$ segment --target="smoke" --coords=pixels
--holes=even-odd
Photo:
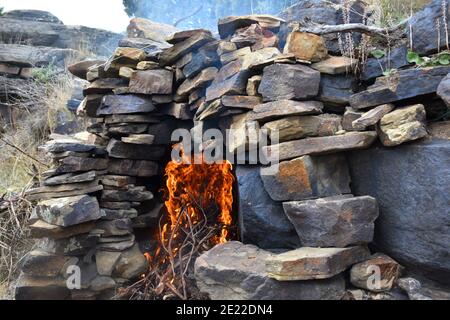
[[[213,31],[217,31],[217,23],[218,19],[228,16],[235,15],[262,14],[270,14],[277,15],[288,7],[300,1],[298,0],[124,0],[124,4],[127,12],[130,16],[141,17],[149,19],[158,22],[174,25],[181,29],[207,28]]]

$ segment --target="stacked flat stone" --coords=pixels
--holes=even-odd
[[[382,106],[356,120],[355,126],[362,130],[344,130],[342,115],[352,96],[357,79],[350,74],[354,63],[350,58],[328,56],[324,40],[320,36],[294,31],[288,36],[283,54],[278,49],[277,27],[283,22],[273,16],[227,17],[219,22],[219,31],[222,38],[218,47],[218,54],[223,65],[212,84],[207,88],[205,101],[197,111],[196,119],[206,123],[203,127],[210,127],[214,119],[218,119],[221,129],[234,129],[236,137],[226,146],[230,152],[245,150],[246,156],[258,143],[258,135],[246,136],[249,130],[265,129],[267,133],[278,132],[280,143],[263,148],[266,159],[279,160],[278,169],[273,168],[275,173],[267,175],[267,168],[260,165],[249,166],[237,165],[236,172],[238,183],[241,239],[243,243],[233,242],[217,246],[196,260],[196,284],[213,299],[341,299],[345,292],[344,272],[352,266],[371,258],[367,246],[374,237],[374,223],[379,214],[376,199],[368,196],[354,196],[351,191],[349,170],[344,152],[371,147],[378,135],[374,125],[394,109],[391,105]],[[361,278],[367,280],[367,275],[355,269],[354,279]],[[396,279],[399,275],[396,268],[386,279]],[[231,279],[226,275],[232,271],[239,275]],[[358,286],[367,289],[362,280]],[[230,290],[223,290],[224,283]],[[275,254],[274,249],[283,253]]]

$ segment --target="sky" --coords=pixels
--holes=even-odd
[[[34,9],[48,11],[55,15],[67,25],[82,25],[90,27],[99,28],[116,32],[121,32],[125,31],[130,19],[126,14],[123,8],[122,0],[0,0],[0,7],[4,7],[4,11],[8,11],[16,9]]]

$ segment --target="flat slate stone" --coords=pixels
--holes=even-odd
[[[180,42],[184,41],[192,37],[200,35],[212,37],[212,35],[211,31],[204,29],[194,29],[192,30],[185,30],[177,32],[174,33],[166,38],[166,42],[170,43],[171,44],[176,44]]]
[[[342,130],[342,119],[340,116],[332,114],[322,114],[324,115],[312,116],[299,116],[289,117],[266,123],[262,128],[267,129],[269,133],[276,132],[278,133],[279,142],[283,142],[291,140],[295,140],[308,137],[325,136],[332,136]]]
[[[289,161],[280,163],[278,169],[274,175],[268,175],[261,171],[261,178],[264,184],[265,189],[271,198],[276,201],[301,200],[345,194],[351,193],[350,186],[350,178],[347,163],[344,155],[336,154],[337,155],[315,156],[305,156]]]
[[[14,294],[16,300],[67,300],[70,296],[70,290],[67,288],[65,279],[61,277],[59,278],[48,278],[36,277],[28,276],[22,273],[21,273],[15,286],[15,290]]]
[[[155,115],[151,114],[113,114],[105,117],[105,124],[110,124],[131,123],[158,123],[161,121]]]
[[[386,104],[374,108],[363,114],[355,120],[352,123],[352,128],[355,128],[357,130],[365,130],[367,127],[375,125],[387,114],[396,108],[395,107],[395,106],[391,104]]]
[[[164,66],[170,65],[172,64],[188,53],[191,52],[209,42],[214,41],[214,38],[210,36],[205,36],[205,34],[197,34],[183,41],[176,44],[170,48],[164,50],[160,57],[160,64]]]
[[[119,175],[128,175],[138,177],[150,177],[158,175],[158,163],[151,161],[126,160],[118,159],[110,159],[108,169],[108,174]]]
[[[68,227],[62,227],[50,224],[42,220],[37,220],[30,225],[31,237],[34,238],[51,238],[56,240],[61,239],[69,238],[76,235],[88,233],[95,228],[95,222],[88,222]]]
[[[89,182],[93,181],[103,174],[103,172],[97,171],[90,171],[88,172],[79,174],[71,173],[51,177],[44,180],[43,183],[44,186],[53,186],[67,184],[78,183]]]
[[[305,247],[279,254],[270,255],[265,261],[266,267],[265,269],[269,277],[281,281],[313,280],[314,279],[327,279],[339,274],[354,264],[358,263],[366,259],[370,256],[370,251],[365,247],[333,248],[316,248]]]
[[[307,101],[279,100],[258,105],[253,108],[253,112],[250,113],[248,120],[251,121],[266,122],[289,116],[311,115],[322,114],[323,105],[321,102],[311,101]]]
[[[343,278],[339,276],[330,279],[322,280],[287,282],[282,282],[269,278],[265,269],[265,261],[271,254],[255,246],[232,241],[218,246],[200,256],[195,262],[195,277],[197,285],[201,292],[208,294],[209,298],[213,300],[340,300],[345,293],[345,284]]]
[[[50,254],[42,250],[37,249],[30,252],[23,258],[21,265],[21,271],[25,274],[29,276],[44,277],[57,277],[66,275],[66,268],[71,264],[76,264],[78,261],[78,259],[73,257],[54,255],[55,254]]]
[[[316,70],[323,74],[331,74],[331,75],[351,73],[353,67],[357,64],[357,60],[346,57],[341,56],[337,57],[329,57],[329,58],[313,64],[310,67]]]
[[[83,158],[70,156],[62,159],[58,161],[58,166],[54,174],[70,173],[75,172],[85,172],[94,170],[99,171],[106,170],[108,167],[108,160],[100,158]]]
[[[142,134],[147,132],[149,126],[148,124],[138,123],[129,124],[125,123],[120,123],[122,124],[108,125],[107,128],[107,134],[110,136],[115,136],[119,135],[120,136],[134,134]]]
[[[156,110],[150,98],[145,98],[134,95],[106,95],[103,99],[102,103],[100,107],[97,111],[97,115],[102,116],[106,115],[121,114],[128,114],[150,112]]]
[[[233,96],[224,96],[221,98],[221,102],[223,106],[230,108],[240,108],[244,109],[253,110],[254,107],[261,104],[263,100],[259,97],[253,96],[245,96],[235,95]]]
[[[39,217],[44,221],[51,224],[63,227],[66,227],[100,219],[102,217],[97,199],[94,197],[84,195],[73,197],[63,198],[41,201],[38,205],[36,212]]]
[[[121,159],[142,160],[157,160],[161,159],[164,155],[166,150],[163,146],[149,145],[142,145],[138,148],[132,144],[124,143],[115,139],[111,139],[107,147],[107,150],[110,157],[115,158]]]
[[[129,144],[140,145],[152,145],[154,142],[155,138],[153,135],[143,134],[133,134],[135,135],[130,135],[127,137],[123,137],[121,138],[122,142]]]
[[[213,67],[208,68],[204,69],[195,77],[191,79],[187,79],[179,86],[177,91],[177,95],[182,96],[186,96],[188,95],[197,89],[205,87],[209,83],[214,80],[218,72],[217,68]]]
[[[241,28],[248,27],[255,23],[260,25],[261,27],[276,31],[280,28],[281,24],[284,20],[280,18],[270,15],[266,15],[261,14],[257,15],[237,16],[230,16],[219,19],[218,24],[218,30],[222,40],[229,36],[234,34],[236,30]]]
[[[149,191],[133,188],[126,190],[105,190],[102,192],[101,201],[119,202],[123,201],[140,202],[152,200],[154,198],[153,194]]]
[[[154,70],[139,71],[133,72],[130,79],[129,90],[130,93],[134,93],[151,95],[158,94],[172,94],[173,88],[173,80],[174,76],[172,71],[167,70],[163,69],[152,69]]]
[[[338,135],[326,137],[318,137],[286,142],[276,145],[263,147],[263,151],[267,159],[271,160],[272,159],[287,160],[306,155],[319,155],[366,148],[370,147],[377,138],[377,133],[369,131],[367,132],[352,132],[341,135]]]
[[[375,83],[366,90],[355,94],[351,96],[349,101],[351,106],[356,109],[362,109],[376,106],[384,104],[403,100],[436,92],[440,83],[447,75],[450,71],[450,67],[445,66],[441,67],[426,68],[401,70],[391,76],[378,78]]]
[[[128,86],[128,81],[124,79],[118,78],[101,78],[103,79],[98,79],[88,85],[83,91],[84,96],[90,95],[93,94],[106,94],[111,93],[113,89],[115,89]]]
[[[343,197],[335,197],[296,202],[287,202],[283,204],[285,212],[289,219],[293,224],[301,240],[302,245],[310,247],[346,247],[352,245],[368,244],[373,241],[374,233],[374,223],[379,214],[377,200],[369,196],[356,197],[348,196]]]
[[[204,69],[208,68],[208,67],[217,65],[219,60],[219,56],[217,54],[217,50],[218,42],[214,41],[207,44],[200,48],[197,53],[193,54],[190,62],[186,64],[183,68],[183,73],[186,78],[191,78],[195,76]]]
[[[319,93],[320,77],[321,77],[319,72],[303,65],[275,64],[264,68],[263,77],[259,88],[259,92],[263,97],[265,101],[287,100],[291,99],[296,100],[305,100],[315,97]]]
[[[386,146],[391,147],[399,145],[406,142],[416,140],[427,136],[428,135],[426,127],[426,114],[425,107],[421,104],[420,104],[399,108],[383,116],[379,124],[378,131],[381,142]]]

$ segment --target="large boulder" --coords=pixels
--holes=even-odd
[[[269,278],[266,271],[265,261],[270,257],[271,253],[260,249],[252,245],[245,245],[239,242],[229,242],[218,246],[200,256],[195,263],[195,279],[200,291],[207,294],[213,300],[336,300],[340,300],[344,294],[345,286],[343,278],[339,276],[324,280],[298,281],[292,281],[284,282]]]
[[[266,191],[260,176],[260,167],[237,166],[236,173],[238,185],[239,201],[239,212],[241,236],[243,242],[247,244],[253,244],[265,249],[282,248],[296,248],[300,246],[300,242],[294,228],[285,215],[281,204],[272,200]]]
[[[411,39],[412,46],[412,50],[417,53],[423,55],[436,52],[441,48],[445,48],[447,44],[446,36],[450,30],[448,23],[447,24],[443,23],[443,15],[447,16],[447,22],[450,14],[450,0],[433,0],[420,11],[413,15],[408,22],[406,29],[408,35],[408,39]],[[439,31],[436,22],[438,19],[441,23],[439,25]]]
[[[358,195],[370,195],[377,199],[380,209],[380,216],[376,223],[374,242],[378,248],[403,264],[412,268],[417,268],[440,281],[449,283],[450,263],[448,252],[450,245],[450,216],[448,191],[450,187],[450,143],[448,139],[449,135],[447,130],[447,139],[427,139],[390,149],[378,147],[363,151],[357,151],[350,153],[348,157],[351,171],[353,191]]]

